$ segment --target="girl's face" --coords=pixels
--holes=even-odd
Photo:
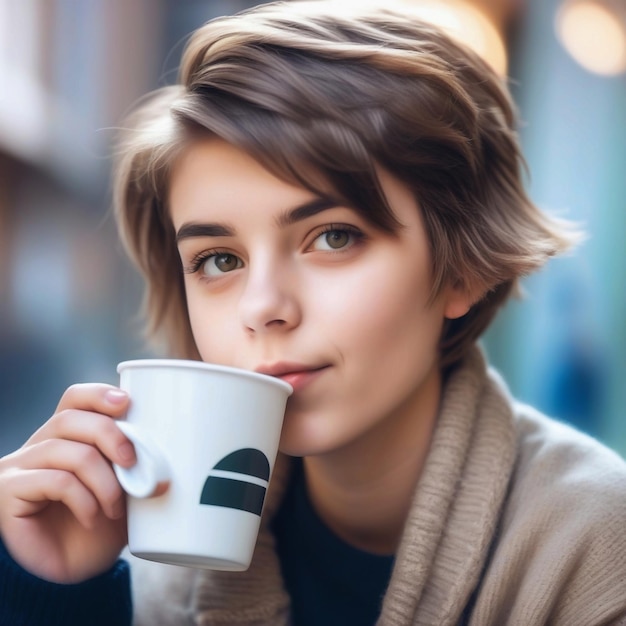
[[[419,210],[408,188],[383,171],[380,178],[391,207],[404,227],[394,234],[381,232],[352,209],[334,203],[276,178],[246,153],[219,139],[206,139],[190,147],[176,167],[171,180],[170,205],[184,271],[190,323],[202,360],[256,371],[280,377],[293,385],[295,394],[289,399],[280,448],[287,454],[306,456],[334,452],[359,441],[383,438],[401,423],[415,423],[424,411],[438,402],[440,378],[437,347],[444,318],[465,314],[470,304],[465,294],[451,288],[443,291],[434,302],[428,302],[431,287],[430,254]]]

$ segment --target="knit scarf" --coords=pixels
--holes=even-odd
[[[476,347],[447,378],[431,447],[415,492],[378,624],[382,626],[452,625],[461,623],[486,563],[515,460],[516,434],[510,399],[496,375],[488,372],[483,356]],[[152,626],[189,625],[286,626],[290,624],[289,599],[283,584],[273,538],[268,526],[281,501],[289,474],[289,460],[279,454],[267,496],[260,532],[251,567],[247,572],[224,572],[193,570],[132,559],[134,594],[138,625]]]

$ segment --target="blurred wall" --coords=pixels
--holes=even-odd
[[[553,27],[559,0],[527,0],[524,18],[517,27],[512,50],[512,88],[524,122],[520,133],[530,172],[528,185],[532,199],[545,210],[581,223],[589,238],[569,256],[551,261],[544,271],[524,282],[525,295],[522,301],[512,301],[489,332],[485,342],[493,363],[502,371],[517,396],[543,410],[590,433],[626,455],[626,320],[626,257],[623,241],[626,225],[626,76],[605,77],[589,73],[572,60],[556,40]]]
[[[93,380],[116,383],[115,363],[151,353],[144,347],[138,313],[141,297],[141,284],[120,251],[109,214],[109,153],[112,130],[137,98],[150,89],[172,82],[185,38],[191,30],[213,16],[242,9],[254,3],[241,0],[0,0],[0,455],[15,448],[52,413],[63,390],[71,383]],[[515,395],[596,435],[621,452],[626,452],[626,425],[620,413],[625,404],[625,256],[619,239],[625,231],[625,80],[596,78],[575,65],[557,44],[552,27],[557,0],[528,0],[511,31],[511,72],[513,88],[525,122],[522,137],[532,174],[529,185],[533,199],[544,207],[584,221],[591,237],[572,257],[552,262],[544,272],[526,283],[526,299],[509,304],[484,341],[492,362],[504,373]]]
[[[120,251],[109,214],[109,151],[112,129],[132,102],[158,82],[163,53],[163,6],[156,0],[19,0],[0,0],[0,454],[14,448],[53,412],[63,390],[73,382],[92,380],[116,381],[114,365],[120,358],[142,353],[143,347],[136,319],[141,287]]]

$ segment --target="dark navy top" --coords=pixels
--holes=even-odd
[[[132,609],[129,568],[125,561],[119,560],[109,572],[82,583],[65,585],[52,583],[35,577],[20,567],[9,555],[4,545],[0,541],[0,626],[130,626],[132,618]]]
[[[285,498],[273,523],[283,575],[287,589],[291,597],[294,626],[372,626],[379,617],[383,596],[388,585],[394,560],[393,556],[374,555],[350,546],[334,534],[316,514],[308,497],[301,463],[299,463]]]
[[[308,499],[302,466],[299,462],[289,488],[273,525],[282,569],[292,601],[294,626],[372,626],[380,614],[382,598],[389,581],[394,557],[373,555],[348,545],[331,532],[317,516]],[[132,607],[129,566],[121,559],[109,572],[80,584],[64,585],[44,581],[28,573],[15,562],[0,541],[0,626],[130,626],[132,619]]]

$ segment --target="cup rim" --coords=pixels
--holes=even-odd
[[[118,363],[117,368],[118,374],[127,369],[149,368],[164,368],[169,367],[184,368],[216,372],[241,376],[261,381],[275,385],[290,395],[293,393],[293,387],[288,383],[278,378],[252,371],[243,369],[200,361],[180,359],[153,359],[146,358],[142,359],[128,360]]]

